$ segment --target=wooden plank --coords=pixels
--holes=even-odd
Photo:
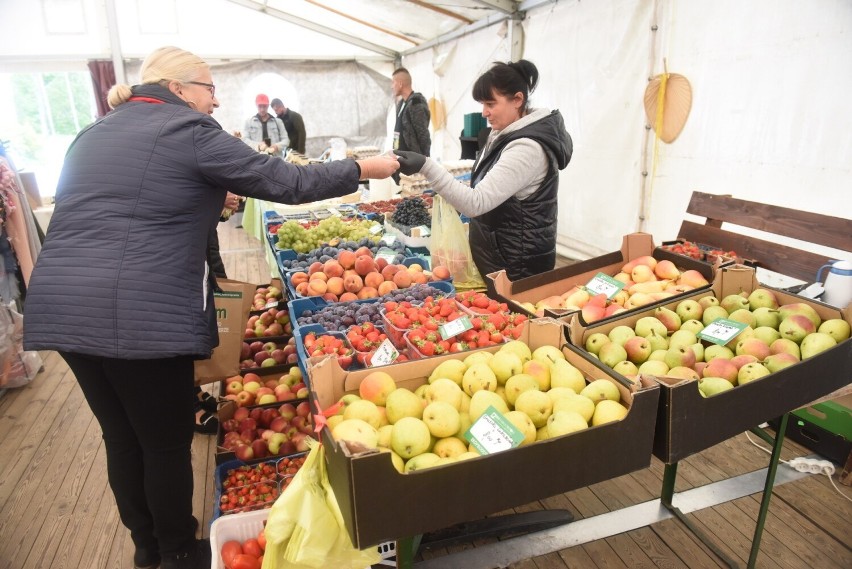
[[[558,552],[559,557],[563,560],[566,566],[570,568],[583,568],[585,569],[599,567],[595,561],[583,547],[572,547],[574,548],[565,549]]]
[[[639,544],[634,541],[628,534],[624,533],[610,537],[605,540],[612,550],[625,565],[631,569],[653,569],[657,566]]]
[[[683,221],[678,236],[688,240],[714,245],[724,250],[733,250],[743,258],[756,260],[760,266],[769,270],[810,282],[814,281],[818,269],[829,261],[828,257],[767,241],[754,237],[738,234],[688,221]]]
[[[538,569],[568,569],[568,567],[557,552],[553,552],[533,558],[534,567]],[[510,566],[515,569],[514,565]],[[521,569],[519,566],[517,569]]]
[[[690,521],[712,541],[713,545],[730,557],[743,563],[748,559],[752,540],[746,538],[739,530],[730,523],[713,508],[708,508],[687,515]],[[760,567],[778,567],[778,565],[770,560],[766,560],[766,564]]]
[[[677,556],[688,567],[727,567],[724,563],[702,542],[687,528],[676,519],[669,519],[652,525],[651,529]]]
[[[738,199],[725,195],[717,195],[700,192],[693,192],[687,209],[688,213],[766,232],[841,250],[851,251],[852,220],[794,209]]]
[[[689,568],[650,527],[645,527],[626,533],[635,542],[654,564],[657,567],[668,569]]]
[[[774,488],[773,495],[782,499],[801,515],[806,517],[825,532],[848,548],[852,550],[852,534],[849,530],[849,521],[852,517],[852,505],[846,500],[839,497],[834,489],[820,476],[809,476],[792,484],[787,484]]]
[[[581,546],[590,557],[594,560],[597,567],[601,569],[628,569],[628,565],[624,563],[609,543],[605,540],[599,540],[585,544]]]

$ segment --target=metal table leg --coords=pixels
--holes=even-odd
[[[398,539],[396,546],[396,551],[397,569],[411,569],[413,566],[414,558],[419,548],[422,535],[416,535],[418,536]]]

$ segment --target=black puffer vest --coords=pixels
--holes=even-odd
[[[523,138],[532,139],[541,145],[548,158],[548,173],[539,188],[523,201],[513,197],[489,212],[471,219],[469,238],[474,261],[482,276],[505,268],[510,279],[515,280],[554,269],[557,220],[559,173],[570,161],[573,147],[570,135],[566,131],[560,111],[553,111],[546,117],[499,139],[491,150],[474,165],[471,184],[473,188],[499,160],[502,152],[510,142]]]

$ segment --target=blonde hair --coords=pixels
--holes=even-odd
[[[173,46],[168,46],[157,49],[144,60],[140,70],[141,78],[141,84],[157,84],[170,81],[188,82],[196,79],[202,74],[200,73],[209,69],[208,64],[198,56],[192,53]],[[113,86],[108,93],[107,100],[110,108],[114,108],[128,100],[132,95],[130,86],[123,84]]]

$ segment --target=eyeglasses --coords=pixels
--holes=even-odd
[[[215,96],[215,86],[216,85],[207,83],[194,81],[188,81],[185,83],[202,86],[207,88],[211,94],[211,96]]]

